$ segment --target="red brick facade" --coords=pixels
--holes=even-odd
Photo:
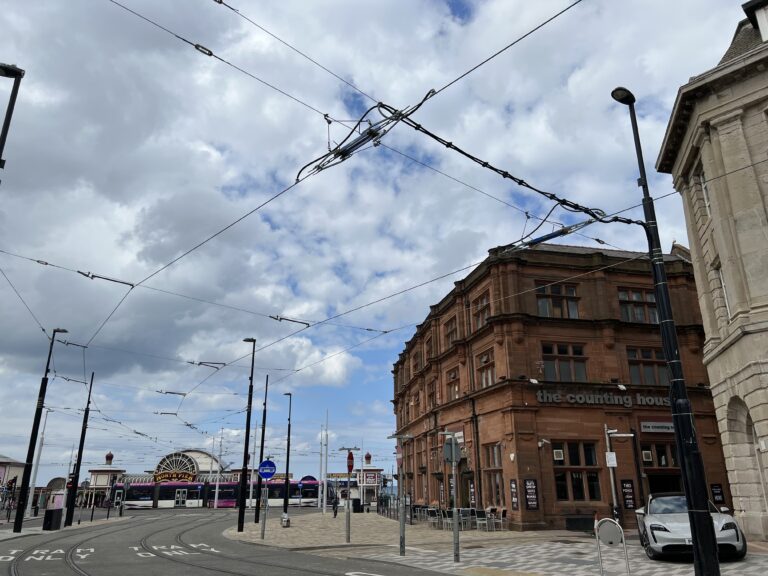
[[[669,405],[666,367],[663,361],[649,265],[645,254],[544,244],[532,250],[503,254],[500,249],[491,250],[488,258],[432,309],[394,365],[394,406],[399,434],[410,434],[415,438],[404,442],[404,485],[416,504],[450,505],[450,467],[443,462],[443,430],[463,433],[458,489],[459,506],[506,508],[512,529],[587,525],[594,513],[609,516],[612,502],[611,483],[606,461],[605,427],[636,436],[611,438],[617,461],[615,482],[618,504],[627,525],[635,524],[631,506],[640,507],[647,492],[680,489]],[[695,413],[698,436],[710,489],[723,492],[724,505],[731,505],[723,457],[706,371],[701,358],[703,334],[692,270],[684,249],[676,249],[676,254],[665,257],[683,369]]]

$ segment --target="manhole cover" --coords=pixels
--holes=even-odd
[[[466,545],[462,547],[466,549],[479,549],[485,547],[482,545]]]
[[[582,543],[578,541],[558,540],[552,540],[551,543],[562,544],[577,544]]]

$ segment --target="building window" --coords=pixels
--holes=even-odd
[[[492,349],[480,354],[477,358],[477,380],[480,384],[480,388],[486,388],[493,385],[495,382],[495,366],[493,352]]]
[[[631,383],[637,385],[650,385],[669,386],[669,375],[666,361],[662,349],[634,348],[627,348],[627,356],[629,365],[630,379]]]
[[[413,353],[412,362],[412,370],[414,376],[422,368],[422,363],[421,352],[419,348],[416,348]]]
[[[724,276],[720,265],[718,265],[716,269],[717,274],[720,285],[722,296],[728,319],[732,318],[731,317],[731,313],[729,303]]]
[[[658,316],[656,304],[655,293],[651,290],[619,288],[619,301],[622,321],[633,322],[658,324]]]
[[[556,499],[562,501],[597,501],[601,500],[599,472],[597,465],[596,443],[575,441],[561,442],[552,441],[552,448]]]
[[[701,187],[704,204],[706,211],[708,217],[712,217],[711,216],[710,196],[709,192],[706,179],[704,177],[703,171],[699,176],[699,180]]]
[[[490,301],[489,294],[487,291],[473,302],[472,307],[474,312],[473,314],[475,326],[475,330],[478,330],[485,326],[490,315]]]
[[[437,398],[436,395],[436,381],[433,381],[428,384],[427,391],[427,409],[432,410],[436,405]]]
[[[673,443],[656,443],[654,444],[645,444],[641,445],[641,450],[643,465],[647,467],[667,468],[671,467],[674,468],[679,466],[678,462],[676,445]]]
[[[586,367],[587,360],[584,354],[584,346],[575,344],[551,343],[542,343],[542,355],[544,375],[544,380],[567,382],[587,382]]]
[[[459,376],[459,371],[458,367],[448,371],[446,374],[447,388],[447,397],[448,401],[454,400],[459,398],[460,381]]]
[[[487,486],[487,499],[486,504],[493,506],[504,506],[505,502],[505,494],[502,470],[502,462],[501,445],[497,443],[484,446],[485,465],[485,486]]]
[[[426,361],[428,361],[432,358],[434,354],[433,347],[432,339],[431,337],[427,339],[425,343]]]
[[[450,348],[454,344],[452,343],[458,339],[458,330],[456,317],[454,316],[446,322],[444,326],[445,344],[446,349]]]
[[[538,316],[553,318],[564,318],[579,319],[578,306],[578,301],[575,285],[550,284],[542,282],[537,282],[536,292],[538,311]]]

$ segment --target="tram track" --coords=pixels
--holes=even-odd
[[[199,568],[216,573],[234,576],[253,576],[255,567],[279,568],[283,570],[305,575],[309,574],[321,576],[339,576],[340,572],[304,567],[299,567],[282,562],[267,561],[263,559],[250,561],[241,557],[219,551],[214,553],[207,551],[203,548],[194,548],[195,552],[211,557],[224,559],[246,565],[243,571],[201,564],[174,556],[157,556],[173,563]],[[178,544],[186,548],[193,548],[183,537],[200,526],[192,526],[177,533],[174,539]],[[148,543],[149,538],[171,529],[162,529],[146,536],[140,543],[142,548],[148,552],[155,554],[156,550]],[[230,517],[219,522],[231,521]],[[233,543],[243,544],[233,540]]]
[[[77,529],[79,531],[86,530],[90,533],[98,531],[98,534],[78,543],[70,548],[65,555],[65,558],[69,556],[71,552],[82,546],[82,544],[103,535],[111,535],[135,527],[131,519],[124,524],[113,530],[105,531],[102,525]],[[21,550],[10,563],[8,571],[9,576],[24,576],[24,571],[19,569],[20,562],[32,552],[39,549],[41,545],[38,544]],[[67,532],[57,537],[46,540],[43,545],[50,546],[50,544],[71,538],[78,534],[74,531],[65,531]],[[40,534],[29,534],[22,536],[14,541],[24,538],[40,536]],[[92,576],[86,573],[78,572],[82,576]]]

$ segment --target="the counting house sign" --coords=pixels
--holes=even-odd
[[[165,456],[158,464],[153,475],[154,482],[173,482],[171,481],[192,482],[195,480],[198,471],[196,461],[186,454],[178,452]]]

